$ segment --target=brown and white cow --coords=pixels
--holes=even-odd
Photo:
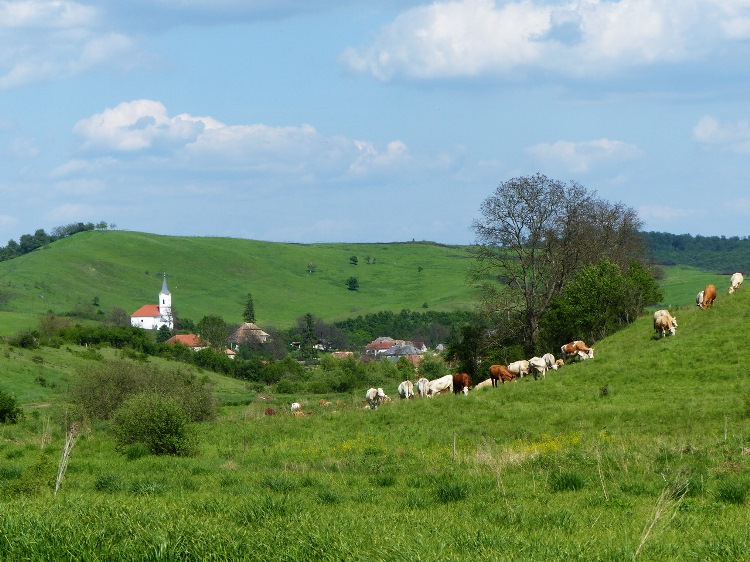
[[[708,284],[704,289],[703,294],[703,300],[700,306],[705,310],[711,307],[716,297],[716,287],[712,284]]]
[[[675,317],[673,317],[669,311],[665,309],[660,309],[662,310],[657,310],[654,314],[654,329],[658,331],[657,324],[657,319],[662,318],[666,318],[666,329],[669,331],[670,335],[675,335],[676,330],[675,329],[678,325]]]
[[[729,294],[734,293],[742,284],[744,280],[742,273],[736,272],[731,276],[730,283]]]
[[[454,394],[458,394],[462,393],[467,396],[471,382],[469,375],[465,373],[457,373],[453,375],[453,390]]]
[[[561,346],[561,351],[565,357],[573,357],[577,356],[583,360],[594,357],[594,352],[593,348],[589,348],[582,340],[576,340]]]
[[[675,335],[675,330],[672,324],[667,316],[654,316],[654,329],[660,338],[669,335]]]
[[[490,365],[490,379],[493,387],[496,387],[499,380],[503,385],[506,381],[508,382],[513,381],[517,381],[517,375],[509,370],[506,366],[502,365]]]

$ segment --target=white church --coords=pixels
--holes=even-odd
[[[147,329],[158,329],[165,325],[171,330],[174,329],[173,319],[171,305],[171,294],[168,289],[165,274],[161,291],[159,294],[159,304],[148,304],[141,307],[131,315],[131,326]]]

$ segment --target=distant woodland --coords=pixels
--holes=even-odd
[[[729,274],[738,271],[746,273],[750,271],[750,239],[746,237],[707,236],[683,234],[678,235],[662,232],[646,232],[647,246],[650,257],[657,265],[688,265],[719,274]]]

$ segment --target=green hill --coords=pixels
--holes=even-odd
[[[745,369],[750,357],[744,334],[750,330],[750,289],[744,287],[731,296],[721,291],[712,309],[703,311],[691,304],[673,309],[679,324],[676,336],[656,340],[649,315],[595,345],[595,359],[567,365],[538,382],[527,376],[518,382],[461,395],[391,402],[372,412],[361,407],[362,392],[328,398],[335,403],[320,405],[317,397],[246,393],[236,381],[226,381],[225,391],[246,397],[224,407],[218,420],[197,425],[199,448],[194,458],[140,456],[117,449],[105,422],[84,424],[58,497],[50,492],[69,419],[62,395],[68,371],[89,358],[90,349],[13,350],[0,342],[0,363],[7,389],[23,397],[27,417],[20,425],[3,427],[0,439],[3,530],[0,559],[24,559],[381,560],[745,560],[750,550],[746,513],[750,499],[750,382]],[[294,399],[308,415],[292,417],[288,406]],[[27,406],[47,400],[54,401],[50,408]],[[29,380],[42,375],[47,386]],[[384,390],[395,397],[395,383]],[[277,415],[263,415],[272,406]]]
[[[355,244],[287,244],[223,238],[173,237],[122,231],[91,231],[70,236],[24,256],[0,263],[0,334],[12,333],[34,323],[33,316],[49,310],[60,314],[91,307],[95,297],[103,314],[118,306],[130,314],[144,304],[155,302],[165,273],[175,309],[179,316],[197,321],[207,315],[218,314],[228,322],[239,324],[248,293],[252,294],[258,324],[284,328],[308,312],[329,322],[381,310],[421,309],[425,305],[433,310],[444,311],[470,308],[473,303],[473,290],[467,283],[467,270],[471,264],[464,248],[427,243]],[[346,281],[355,276],[359,283],[359,291],[348,290]],[[350,263],[351,256],[357,256],[357,266]]]

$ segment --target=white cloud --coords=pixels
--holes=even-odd
[[[84,3],[60,0],[7,0],[0,3],[0,89],[8,89],[39,81],[64,78],[79,74],[95,67],[114,64],[133,49],[133,39],[123,34],[103,27],[102,14],[100,10]]]
[[[350,175],[362,176],[385,170],[399,168],[409,161],[409,150],[402,141],[394,140],[381,147],[374,142],[350,139],[342,136],[324,136],[308,123],[297,126],[271,126],[262,124],[228,125],[210,117],[198,117],[185,114],[170,116],[162,103],[151,100],[137,100],[117,105],[76,123],[74,130],[80,137],[82,151],[108,156],[92,160],[78,159],[57,168],[55,175],[60,177],[106,166],[117,167],[121,159],[128,158],[128,166],[157,167],[163,169],[210,171],[218,173],[253,173],[259,175],[294,175],[304,182],[312,179],[337,180]]]
[[[554,3],[537,0],[502,2],[491,0],[452,0],[418,7],[405,11],[383,29],[374,43],[361,49],[348,48],[342,55],[342,61],[356,71],[368,73],[383,81],[398,77],[417,79],[468,77],[490,74],[518,80],[520,72],[529,69],[578,76],[602,76],[620,69],[660,63],[672,63],[704,57],[708,53],[723,48],[722,43],[750,37],[750,6],[746,0],[729,0],[719,3],[714,0],[572,0]]]
[[[639,217],[647,222],[657,224],[663,221],[671,221],[688,217],[695,215],[697,211],[690,209],[672,207],[656,205],[643,205],[638,208]]]
[[[750,123],[745,118],[732,123],[726,123],[722,124],[719,120],[711,116],[705,116],[693,127],[692,137],[694,141],[704,144],[715,145],[733,152],[744,154],[750,154]]]
[[[540,143],[527,149],[528,153],[545,162],[562,165],[571,172],[581,173],[587,172],[597,165],[608,163],[632,160],[640,156],[641,152],[636,146],[619,141],[607,139],[597,139],[590,141],[579,142],[565,141],[559,141],[552,143]]]

